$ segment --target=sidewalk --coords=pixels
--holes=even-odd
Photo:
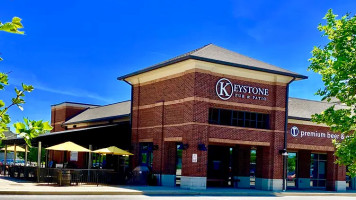
[[[145,186],[107,186],[85,185],[61,187],[52,185],[34,183],[6,177],[0,177],[0,195],[41,195],[141,195],[154,196],[158,195],[165,196],[179,195],[192,196],[200,195],[201,196],[356,196],[356,191],[351,192],[339,193],[324,191],[297,191],[277,192],[248,189],[220,188],[209,188],[205,190],[188,190],[177,187]]]

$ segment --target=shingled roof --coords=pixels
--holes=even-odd
[[[131,109],[131,101],[126,101],[122,102],[101,106],[90,108],[89,108],[85,110],[79,114],[68,120],[64,123],[65,125],[78,123],[91,122],[104,120],[108,120],[125,116],[129,116]]]
[[[123,80],[129,77],[133,76],[153,70],[172,64],[183,61],[189,59],[193,59],[198,60],[220,64],[227,65],[235,67],[242,68],[259,71],[294,77],[301,79],[306,79],[307,77],[285,69],[254,59],[240,54],[212,44],[207,45],[197,49],[165,61],[144,69],[119,77],[118,76],[118,80]]]
[[[68,120],[64,124],[66,125],[79,123],[99,121],[106,120],[114,119],[130,115],[131,107],[131,101],[126,101],[113,104],[91,108],[89,108],[79,114]],[[347,108],[346,106],[335,103],[331,103],[327,102],[296,98],[289,98],[289,106],[288,117],[291,119],[310,120],[313,114],[320,113],[334,104],[336,109]]]
[[[318,113],[318,114],[325,110],[333,105],[335,105],[335,109],[338,109],[347,108],[346,106],[336,103],[332,103],[321,101],[317,101],[304,99],[296,98],[289,98],[289,102],[288,107],[289,105],[288,116],[291,119],[293,119],[310,120],[312,115]]]

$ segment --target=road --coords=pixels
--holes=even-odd
[[[355,197],[333,196],[312,196],[308,197],[304,196],[298,196],[276,197],[234,197],[212,196],[160,196],[128,195],[130,196],[122,195],[71,195],[73,196],[67,195],[0,195],[0,199],[3,200],[50,200],[81,200],[85,199],[94,200],[110,200],[114,199],[123,200],[179,200],[202,200],[200,199],[209,200],[278,200],[285,200],[289,199],[293,200],[297,200],[301,199],[306,200],[355,200]]]

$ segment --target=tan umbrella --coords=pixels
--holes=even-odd
[[[48,150],[66,151],[70,151],[85,152],[90,152],[92,151],[88,149],[76,144],[72,142],[68,141],[69,142],[66,142],[56,145],[46,148]]]
[[[121,155],[126,156],[133,155],[133,154],[127,151],[126,151],[114,146],[110,146],[110,147],[100,149],[93,151],[93,153],[106,154]]]
[[[25,152],[25,149],[19,146],[16,146],[16,152]],[[7,149],[7,151],[15,151],[15,147],[13,146],[8,146]],[[3,150],[5,150],[5,148],[0,149]]]

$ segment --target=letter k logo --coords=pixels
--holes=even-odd
[[[216,84],[216,93],[219,97],[221,99],[225,100],[230,99],[233,93],[233,86],[231,82],[227,79],[225,78],[221,78]]]

